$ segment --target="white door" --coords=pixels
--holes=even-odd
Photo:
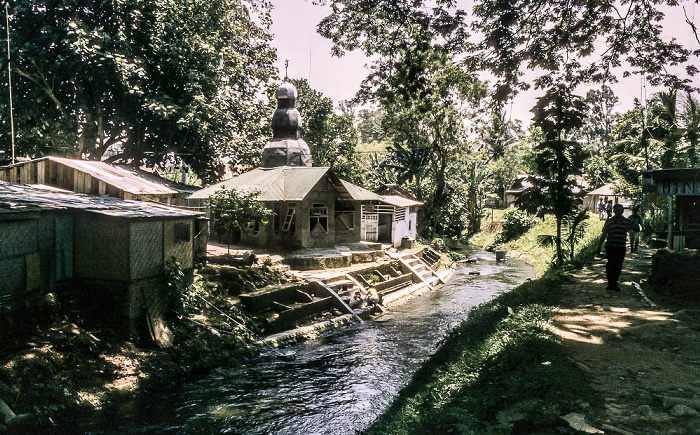
[[[361,229],[361,233],[362,240],[373,242],[378,242],[378,214],[364,214],[364,212],[362,216]]]

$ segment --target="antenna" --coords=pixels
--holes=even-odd
[[[11,163],[14,164],[15,162],[15,143],[14,132],[13,109],[12,87],[11,72],[11,67],[10,40],[9,17],[8,7],[8,3],[6,0],[5,5],[6,19],[7,41],[8,78],[9,98],[10,119],[11,127],[11,144],[12,158]]]

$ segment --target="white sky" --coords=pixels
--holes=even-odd
[[[332,57],[330,53],[332,44],[329,40],[323,38],[316,33],[316,27],[320,20],[330,12],[330,8],[312,5],[310,0],[273,0],[274,8],[272,12],[273,24],[271,30],[274,36],[273,45],[277,48],[278,58],[276,65],[280,72],[280,77],[284,77],[284,61],[289,59],[289,68],[288,73],[290,78],[304,78],[309,80],[311,86],[332,99],[335,103],[352,98],[367,74],[369,61],[362,52],[350,52],[339,58]],[[697,49],[698,45],[685,21],[682,9],[675,8],[667,13],[666,29],[689,49]],[[611,85],[620,102],[616,110],[623,111],[633,108],[633,98],[640,98],[642,81],[637,75],[627,79],[620,78],[620,83]],[[512,117],[523,121],[527,125],[531,117],[530,109],[541,91],[530,90],[519,94],[512,103]],[[683,1],[689,16],[700,26],[700,7],[693,1]],[[470,12],[469,0],[459,0],[460,7]],[[577,91],[582,95],[598,85],[583,87]],[[646,95],[650,97],[652,93],[658,90],[647,86]],[[700,86],[700,77],[696,76],[694,80],[696,86]]]

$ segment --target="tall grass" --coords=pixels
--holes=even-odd
[[[555,251],[553,247],[544,246],[538,242],[538,237],[545,235],[551,235],[556,234],[556,222],[553,215],[547,215],[544,220],[538,220],[537,224],[520,237],[516,239],[500,245],[495,242],[499,230],[498,223],[503,214],[502,210],[495,210],[493,224],[491,224],[490,217],[482,226],[483,231],[471,237],[468,242],[473,248],[490,250],[501,249],[520,254],[521,258],[536,269],[536,276],[541,276],[550,268],[554,259]],[[590,214],[585,235],[576,248],[575,253],[574,265],[579,266],[584,257],[591,258],[595,243],[591,241],[597,241],[602,229],[604,222],[598,220],[596,215]]]

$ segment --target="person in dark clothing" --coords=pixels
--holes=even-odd
[[[616,204],[613,208],[614,216],[606,221],[601,234],[596,252],[599,253],[603,243],[605,240],[605,251],[607,259],[606,270],[606,275],[608,283],[607,290],[620,291],[618,280],[621,272],[626,250],[627,238],[628,231],[632,228],[632,224],[628,219],[623,216],[624,208],[623,204]]]
[[[644,227],[642,226],[643,222],[641,216],[637,212],[636,208],[632,208],[632,212],[628,219],[630,220],[632,227],[629,232],[630,250],[631,254],[637,252],[639,243],[640,233]]]
[[[609,219],[612,217],[613,213],[613,202],[614,201],[610,200],[606,203],[605,210],[607,214],[607,218]]]

